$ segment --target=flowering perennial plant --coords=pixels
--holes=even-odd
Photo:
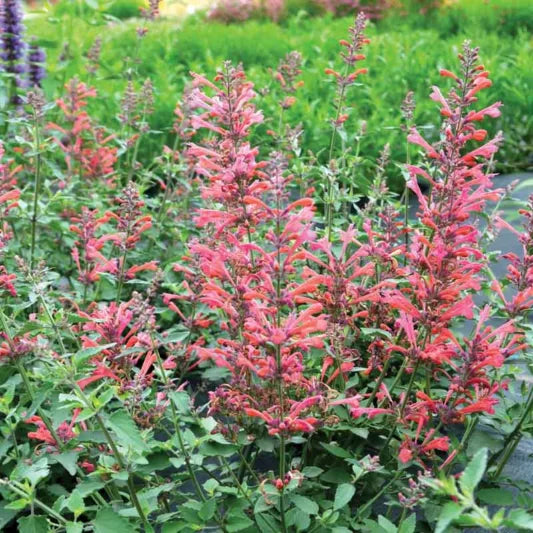
[[[285,124],[301,87],[302,55],[290,52],[273,71],[279,123],[261,137],[269,120],[260,109],[261,98],[241,66],[226,62],[213,78],[195,73],[168,126],[175,142],[148,166],[138,163],[139,151],[152,134],[149,123],[155,97],[151,80],[139,83],[133,66],[117,117],[120,132],[108,134],[96,124],[89,103],[97,97],[96,89],[76,78],[68,82],[54,112],[37,86],[27,97],[27,115],[12,121],[0,153],[0,429],[2,434],[0,474],[1,528],[16,524],[20,531],[197,531],[248,532],[443,531],[453,522],[497,530],[502,526],[531,529],[532,516],[522,509],[490,515],[473,496],[485,470],[493,484],[532,423],[533,395],[523,387],[525,402],[512,406],[513,420],[504,409],[522,377],[512,364],[519,356],[528,362],[531,340],[530,311],[533,304],[533,198],[522,206],[523,230],[506,221],[499,207],[510,191],[499,186],[491,165],[504,136],[490,137],[482,125],[501,114],[502,102],[482,105],[477,101],[492,83],[475,47],[465,42],[456,71],[440,70],[446,89],[434,85],[430,96],[442,118],[438,139],[426,139],[413,124],[413,93],[401,105],[412,156],[403,166],[414,209],[387,189],[390,148],[384,145],[365,198],[341,197],[359,186],[348,181],[354,161],[336,144],[347,139],[350,91],[366,68],[357,68],[368,41],[365,15],[358,15],[341,47],[344,72],[326,69],[337,86],[327,157],[304,156],[298,144],[302,129]],[[501,229],[517,238],[523,254],[505,253],[506,277],[496,278],[485,239]],[[483,449],[466,465],[486,423],[500,430],[491,457]],[[441,517],[416,512],[427,503],[429,487],[445,503]],[[87,79],[98,82],[100,41],[88,52]],[[157,16],[159,3],[150,1],[149,20]],[[33,49],[31,64],[42,64],[42,55]],[[41,73],[36,66],[31,72],[38,87]],[[479,223],[486,212],[487,228]]]

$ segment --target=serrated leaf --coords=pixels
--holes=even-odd
[[[131,524],[124,518],[111,509],[109,508],[104,508],[98,511],[92,523],[94,529],[94,533],[108,533],[113,532],[128,533],[132,533],[135,531]]]
[[[459,484],[463,492],[467,494],[472,494],[482,478],[486,469],[488,452],[487,448],[482,448],[476,453],[467,466],[459,479]]]
[[[291,496],[291,500],[297,508],[306,513],[312,515],[318,514],[319,510],[319,507],[317,503],[313,501],[309,498],[305,496],[295,494]]]
[[[435,529],[435,533],[444,533],[449,525],[462,514],[463,510],[462,506],[454,502],[450,502],[445,504],[440,513]]]
[[[55,460],[63,466],[72,477],[76,474],[77,466],[77,460],[80,452],[74,451],[67,451],[53,456]]]
[[[330,483],[340,484],[341,483],[346,483],[350,481],[351,477],[349,473],[346,468],[340,467],[335,467],[320,475],[320,480]]]
[[[77,485],[76,489],[82,497],[85,497],[104,487],[104,483],[99,481],[88,480],[84,480],[79,484]]]
[[[334,510],[338,510],[342,508],[349,503],[355,494],[355,489],[354,485],[347,483],[342,483],[337,489],[335,494],[334,503]]]
[[[46,477],[49,473],[50,469],[48,465],[48,458],[43,458],[38,461],[32,464],[27,464],[23,463],[18,466],[15,471],[12,472],[12,477],[21,477],[29,480],[32,486],[36,486],[40,480]]]
[[[121,445],[126,445],[138,452],[147,451],[148,447],[142,438],[141,434],[134,421],[126,411],[120,410],[112,414],[107,420],[109,426],[117,436]]]
[[[291,525],[295,527],[297,531],[303,531],[309,528],[311,523],[311,519],[310,515],[306,512],[297,508],[292,508],[286,515],[287,521],[287,525]],[[292,528],[289,529],[292,531]]]
[[[227,457],[233,455],[238,449],[236,445],[230,444],[222,444],[215,442],[211,441],[202,443],[199,449],[200,453],[205,456],[220,456]]]
[[[5,504],[4,509],[12,510],[17,511],[23,509],[32,502],[29,498],[20,498]]]
[[[169,394],[169,395],[178,412],[182,414],[186,414],[190,412],[190,398],[189,394],[185,391],[175,391]]]
[[[48,533],[48,523],[46,517],[38,515],[29,515],[31,516],[22,517],[17,520],[19,533]]]
[[[280,530],[280,525],[277,521],[273,516],[261,514],[256,514],[255,518],[257,525],[262,533],[272,533]]]

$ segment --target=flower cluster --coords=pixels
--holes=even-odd
[[[106,272],[117,278],[119,283],[135,278],[139,272],[157,270],[157,262],[153,260],[126,268],[127,252],[133,250],[141,238],[141,234],[151,228],[151,216],[143,213],[144,202],[140,198],[139,192],[131,182],[115,200],[117,206],[115,210],[105,212],[102,216],[98,216],[98,212],[84,207],[80,215],[71,217],[72,223],[69,229],[78,236],[72,249],[72,255],[79,273],[79,281],[86,285],[92,285],[100,280],[100,274]],[[119,257],[104,256],[104,248],[107,243],[112,243],[112,249],[107,253],[118,252]],[[99,228],[105,231],[98,232]]]
[[[189,105],[202,111],[190,119],[194,129],[205,128],[218,134],[202,145],[190,144],[189,154],[197,159],[195,169],[205,180],[201,192],[204,199],[215,203],[215,209],[199,209],[195,219],[198,226],[209,230],[207,241],[191,243],[190,250],[192,257],[197,258],[204,278],[199,300],[211,309],[222,311],[224,318],[220,324],[221,334],[215,347],[197,347],[196,352],[201,361],[211,360],[231,373],[229,382],[211,394],[211,412],[223,413],[240,420],[244,417],[259,418],[265,421],[271,434],[311,431],[320,423],[319,418],[305,413],[324,408],[325,399],[317,381],[305,379],[303,359],[310,349],[322,346],[321,334],[327,324],[321,317],[321,304],[298,307],[295,300],[303,289],[297,276],[298,266],[305,258],[302,246],[316,237],[309,224],[314,214],[313,200],[306,198],[292,202],[288,201],[288,187],[291,177],[285,173],[285,166],[281,154],[273,155],[269,161],[257,161],[258,150],[246,142],[251,127],[263,120],[251,102],[255,94],[251,83],[247,82],[241,69],[227,63],[213,82],[194,74],[195,88],[189,96]],[[204,86],[215,93],[212,97],[199,88]]]
[[[13,104],[20,104],[21,100],[16,91],[24,85],[22,75],[25,71],[24,59],[26,51],[26,44],[23,37],[24,29],[22,21],[23,17],[21,4],[20,0],[4,0],[0,6],[1,51],[0,56],[2,60],[5,71],[12,76],[14,90],[10,96]]]
[[[97,94],[95,89],[88,87],[77,79],[73,78],[64,86],[67,92],[65,98],[57,99],[57,104],[63,113],[65,123],[64,127],[55,123],[48,123],[47,128],[60,134],[56,139],[56,143],[64,153],[69,179],[78,174],[89,180],[101,179],[110,185],[114,179],[114,166],[117,160],[117,148],[108,145],[115,135],[106,135],[102,129],[94,125],[88,113],[85,109],[89,98],[95,98]]]
[[[17,174],[21,171],[22,166],[15,166],[9,161],[4,161],[4,146],[0,141],[0,260],[8,242],[12,238],[13,234],[9,224],[7,218],[12,210],[18,207],[18,201],[20,197],[20,191],[17,186]],[[16,275],[9,272],[4,264],[0,264],[0,294],[4,291],[16,297],[16,291],[14,283],[16,279]]]

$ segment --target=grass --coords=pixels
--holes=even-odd
[[[491,130],[504,130],[506,141],[499,158],[501,171],[514,171],[532,164],[527,159],[532,147],[533,73],[530,64],[532,42],[525,23],[509,32],[496,25],[495,8],[476,0],[443,9],[440,15],[433,13],[424,18],[414,15],[381,21],[370,28],[371,45],[368,50],[369,75],[361,78],[362,84],[351,91],[349,101],[353,108],[351,130],[357,131],[362,120],[367,122],[367,133],[362,142],[362,153],[372,160],[387,141],[391,144],[393,161],[402,162],[405,157],[405,134],[400,129],[400,105],[408,89],[415,92],[417,103],[415,118],[417,125],[427,126],[426,135],[433,140],[439,133],[430,127],[437,122],[437,105],[428,98],[428,86],[439,82],[438,69],[455,64],[455,55],[466,38],[481,47],[481,56],[494,82],[489,99],[503,101],[505,105],[502,117],[489,126]],[[158,153],[163,142],[170,142],[166,134],[172,122],[172,113],[192,70],[212,75],[224,59],[242,63],[258,89],[268,89],[272,84],[271,67],[275,68],[280,58],[291,50],[299,50],[305,58],[302,78],[305,84],[289,116],[294,124],[301,122],[305,129],[303,149],[319,152],[327,145],[334,87],[323,73],[325,67],[338,65],[339,39],[345,37],[352,18],[311,17],[301,11],[280,25],[255,19],[239,25],[207,24],[199,15],[181,23],[173,19],[163,19],[152,23],[138,50],[138,62],[135,67],[141,80],[150,76],[157,92],[156,110],[151,125],[156,132],[142,147],[142,156],[146,161]],[[49,95],[57,94],[63,81],[84,71],[84,54],[97,35],[103,38],[102,68],[95,83],[102,98],[95,103],[97,113],[108,126],[114,126],[125,84],[124,58],[135,56],[138,42],[135,31],[140,20],[112,21],[103,25],[100,16],[78,17],[74,13],[61,20],[39,15],[26,22],[31,34],[36,34],[48,51],[50,75],[45,88]],[[71,42],[72,60],[62,63],[59,58],[65,41]],[[267,95],[259,105],[267,108],[276,105],[274,97]],[[398,169],[392,173],[392,181],[397,185],[401,174]],[[527,8],[525,2],[517,1],[517,13]],[[457,13],[461,8],[466,13],[457,24]],[[492,21],[486,25],[476,20]]]

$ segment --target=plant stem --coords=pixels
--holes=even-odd
[[[379,391],[379,390],[387,372],[390,365],[391,359],[390,355],[384,365],[377,382],[372,392],[370,397],[369,397],[367,405],[371,406],[374,400],[376,395]]]
[[[398,469],[393,478],[386,483],[378,493],[365,504],[357,510],[357,516],[361,516],[376,500],[380,498],[397,479],[402,475],[402,471]]]
[[[41,165],[40,144],[39,125],[35,110],[34,113],[34,140],[35,162],[35,174],[32,217],[31,220],[31,237],[30,260],[30,270],[33,269],[36,240],[36,231],[38,212],[39,195],[41,187]]]
[[[523,435],[520,433],[523,425],[527,420],[533,408],[533,388],[531,388],[527,399],[523,413],[516,425],[509,435],[505,438],[502,458],[497,467],[494,477],[498,478],[509,459],[521,440]],[[498,458],[502,453],[501,451],[500,453],[493,457]]]
[[[231,467],[227,461],[225,457],[222,456],[218,458],[220,464],[225,466],[236,485],[238,489],[249,504],[253,509],[254,504],[250,497],[243,488],[241,483],[233,471]],[[277,533],[277,530],[267,522],[268,526],[276,533]]]
[[[471,420],[465,432],[457,449],[455,456],[446,466],[444,470],[444,474],[448,474],[456,458],[462,451],[466,446],[470,437],[477,425],[479,420],[477,415],[473,420]]]
[[[99,426],[102,431],[107,442],[118,464],[121,469],[127,471],[126,464],[113,438],[109,432],[102,417],[98,411],[94,411],[94,415]],[[132,502],[135,507],[142,522],[145,526],[149,527],[149,523],[145,515],[135,490],[132,474],[128,471],[128,477],[127,481],[128,491]],[[74,383],[76,391],[85,404],[90,410],[94,410],[94,407],[82,390],[76,383]]]
[[[0,479],[0,485],[4,486],[19,496],[26,499],[30,499],[32,504],[36,505],[56,520],[63,524],[67,524],[67,520],[51,508],[38,499],[33,496],[33,494],[29,494],[23,490],[16,486],[11,482],[6,479]]]
[[[339,93],[338,105],[337,105],[335,121],[334,122],[330,142],[328,157],[328,164],[329,166],[333,156],[334,145],[338,129],[337,125],[342,110],[346,91],[346,86],[343,84]],[[326,195],[325,215],[327,228],[327,235],[329,240],[331,240],[333,217],[332,195],[333,193],[333,178],[329,177]],[[348,72],[349,65],[346,63],[344,71],[343,79],[346,79]]]
[[[417,371],[420,365],[420,359],[418,359],[413,370],[405,395],[400,408],[400,412],[398,418],[401,420],[411,392],[416,378]],[[396,430],[396,426],[393,425],[386,441],[383,447],[382,452],[386,449],[392,438]]]

